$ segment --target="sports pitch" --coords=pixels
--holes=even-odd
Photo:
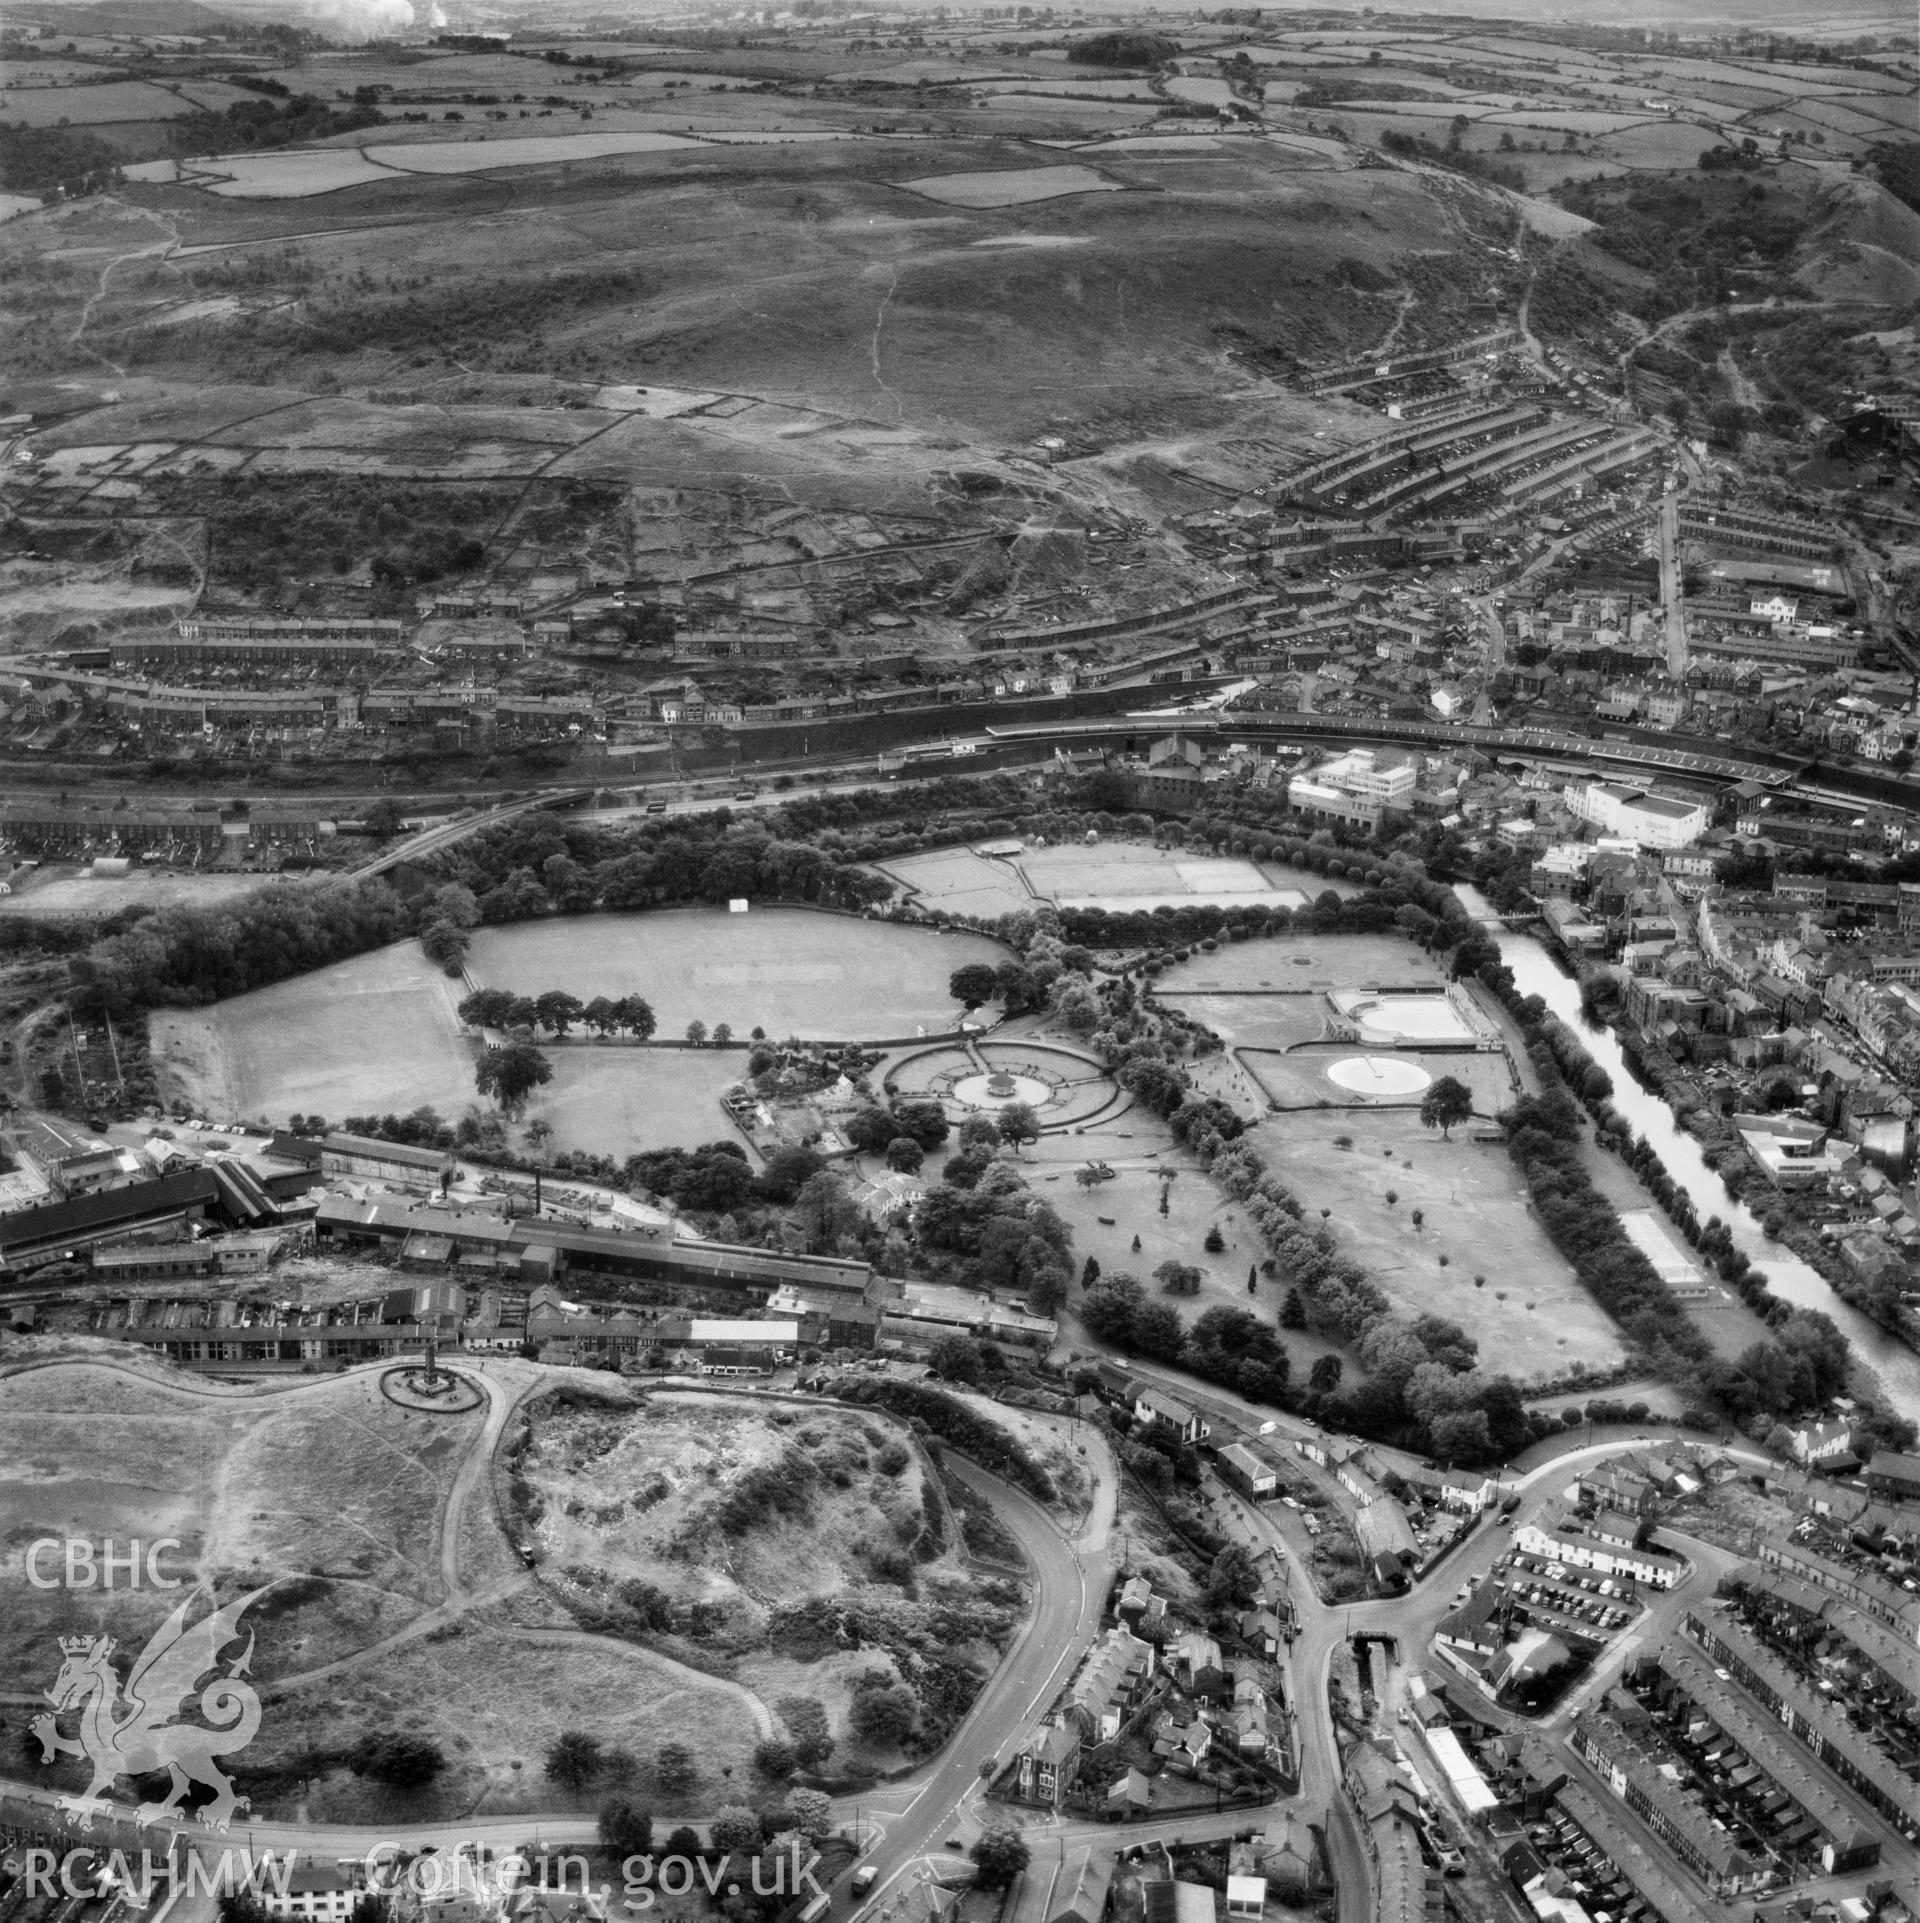
[[[776,1039],[874,1040],[940,1033],[953,1026],[962,1011],[946,992],[951,972],[972,961],[998,965],[1008,952],[987,938],[784,908],[756,908],[741,916],[719,909],[692,909],[529,923],[478,932],[469,959],[475,981],[533,996],[557,988],[582,998],[642,994],[654,1007],[662,1037],[678,1036],[691,1021],[729,1025],[741,1037],[758,1027]]]
[[[411,1111],[425,1104],[454,1115],[475,1098],[472,1059],[454,1012],[461,990],[408,941],[199,1010],[156,1012],[149,1029],[164,1101],[181,1101],[211,1119],[284,1119],[291,1113],[318,1113],[337,1123],[344,1115]]]

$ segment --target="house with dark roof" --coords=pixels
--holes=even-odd
[[[1423,1847],[1420,1806],[1411,1785],[1371,1741],[1353,1743],[1343,1758],[1343,1779],[1359,1815],[1361,1839],[1370,1861],[1374,1893],[1373,1923],[1436,1923],[1445,1915],[1445,1897],[1439,1879],[1428,1864]]]
[[[1256,1656],[1271,1659],[1277,1657],[1286,1635],[1285,1626],[1276,1612],[1270,1608],[1248,1607],[1240,1613],[1236,1626],[1240,1639]]]
[[[1239,1493],[1254,1501],[1270,1500],[1278,1493],[1278,1475],[1274,1465],[1258,1452],[1244,1444],[1235,1443],[1221,1449],[1218,1459],[1222,1474]]]
[[[1044,1923],[1103,1923],[1108,1904],[1114,1873],[1114,1854],[1103,1846],[1089,1845],[1068,1853],[1053,1886],[1052,1904]]]
[[[1162,1711],[1154,1723],[1152,1737],[1153,1754],[1169,1768],[1183,1774],[1193,1774],[1211,1750],[1214,1733],[1206,1721],[1197,1715],[1187,1717],[1173,1710]]]
[[[1210,1435],[1210,1425],[1194,1408],[1178,1398],[1156,1388],[1144,1387],[1138,1391],[1134,1404],[1134,1416],[1140,1423],[1169,1430],[1181,1441],[1191,1445]]]
[[[1865,1478],[1869,1494],[1888,1501],[1920,1502],[1920,1455],[1880,1450],[1867,1465]]]
[[[1744,1853],[1724,1828],[1715,1822],[1684,1772],[1654,1736],[1643,1714],[1623,1720],[1614,1714],[1617,1691],[1603,1710],[1583,1711],[1575,1716],[1568,1736],[1571,1749],[1595,1770],[1609,1791],[1639,1817],[1679,1860],[1717,1896],[1730,1897],[1761,1888],[1767,1875],[1763,1866]]]
[[[1070,1717],[1036,1730],[1016,1755],[1014,1792],[1022,1801],[1041,1804],[1058,1811],[1077,1778],[1082,1750],[1081,1732]]]
[[[1223,1693],[1227,1684],[1227,1670],[1218,1640],[1200,1630],[1188,1629],[1175,1636],[1166,1648],[1167,1661],[1188,1693],[1204,1698],[1213,1698]]]
[[[1135,1636],[1124,1625],[1111,1628],[1085,1659],[1067,1690],[1067,1712],[1079,1721],[1084,1740],[1095,1743],[1112,1740],[1150,1682],[1156,1670],[1157,1653],[1153,1644]]]

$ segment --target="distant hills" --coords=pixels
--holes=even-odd
[[[39,24],[57,31],[100,36],[187,35],[230,31],[243,24],[236,15],[216,11],[193,0],[92,0],[92,4],[21,6],[9,10],[14,24]]]

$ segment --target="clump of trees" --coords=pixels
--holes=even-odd
[[[1612,288],[1597,316],[1589,314],[1582,327],[1590,328],[1612,308],[1627,306],[1649,321],[1727,297],[1751,249],[1784,283],[1793,257],[1808,228],[1808,203],[1773,176],[1765,183],[1745,175],[1745,149],[1728,149],[1728,159],[1711,162],[1703,155],[1698,177],[1609,178],[1569,183],[1556,196],[1564,206],[1598,223],[1590,242],[1648,277],[1641,292]],[[1529,311],[1538,315],[1539,281]]]
[[[1451,1127],[1469,1121],[1473,1112],[1473,1097],[1469,1088],[1452,1075],[1443,1075],[1434,1081],[1422,1097],[1418,1113],[1424,1127],[1441,1129],[1444,1139],[1450,1139]]]
[[[0,121],[0,191],[38,197],[53,195],[79,196],[99,192],[120,180],[120,155],[98,136],[68,127],[36,128]]]
[[[1064,1302],[1071,1281],[1072,1232],[1053,1205],[1033,1195],[1014,1164],[995,1155],[997,1130],[977,1126],[984,1118],[973,1118],[963,1128],[961,1149],[943,1168],[941,1181],[924,1192],[914,1216],[914,1239],[921,1255],[974,1287],[1022,1294],[1035,1313],[1052,1314]]]
[[[475,1067],[475,1086],[482,1095],[491,1098],[505,1115],[517,1119],[534,1090],[551,1082],[553,1070],[549,1059],[530,1043],[512,1042],[484,1051]]]
[[[260,98],[234,102],[223,111],[200,110],[173,121],[168,132],[174,153],[184,155],[265,150],[312,143],[337,135],[386,124],[386,115],[363,101],[338,109],[308,94],[289,94],[283,99]]]
[[[839,1398],[852,1404],[879,1407],[910,1421],[918,1429],[957,1450],[1042,1502],[1050,1502],[1057,1492],[1046,1468],[1007,1430],[953,1396],[919,1382],[865,1377],[841,1384]]]
[[[495,988],[482,988],[463,999],[456,1011],[463,1024],[506,1031],[543,1028],[559,1038],[569,1034],[575,1023],[599,1035],[629,1034],[641,1041],[655,1034],[658,1022],[650,1004],[638,994],[614,999],[599,995],[586,1003],[564,991],[549,990],[534,998]]]
[[[983,962],[968,963],[953,972],[949,984],[949,994],[969,1011],[993,1001],[999,1001],[1008,1017],[1024,1013],[1039,1005],[1043,999],[1041,985],[1022,963],[1011,959],[996,966]]]
[[[1068,59],[1075,63],[1107,67],[1144,68],[1159,67],[1177,58],[1180,52],[1179,43],[1168,36],[1144,30],[1121,30],[1095,35],[1069,42],[1066,49]]]
[[[260,592],[284,583],[347,573],[361,563],[369,563],[377,586],[400,588],[475,569],[486,557],[482,531],[498,524],[514,502],[514,490],[490,486],[439,488],[346,475],[258,476],[250,485],[235,481],[199,482],[195,502],[209,520],[211,567],[222,588]]]

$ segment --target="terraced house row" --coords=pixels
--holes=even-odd
[[[1686,1615],[1684,1630],[1824,1765],[1900,1832],[1910,1838],[1920,1834],[1920,1790],[1868,1733],[1855,1726],[1843,1708],[1800,1675],[1722,1606],[1705,1606]]]
[[[1893,1632],[1901,1641],[1920,1646],[1920,1596],[1886,1577],[1877,1568],[1841,1560],[1820,1547],[1810,1524],[1803,1523],[1793,1534],[1762,1539],[1757,1548],[1758,1560],[1764,1565],[1803,1580],[1852,1605]]]
[[[1675,1728],[1738,1756],[1734,1771],[1748,1779],[1740,1785],[1770,1820],[1773,1832],[1763,1839],[1787,1864],[1817,1865],[1824,1874],[1836,1874],[1877,1864],[1882,1853],[1882,1837],[1844,1800],[1825,1772],[1733,1688],[1715,1666],[1693,1648],[1671,1640],[1655,1656],[1640,1663],[1640,1685]]]

